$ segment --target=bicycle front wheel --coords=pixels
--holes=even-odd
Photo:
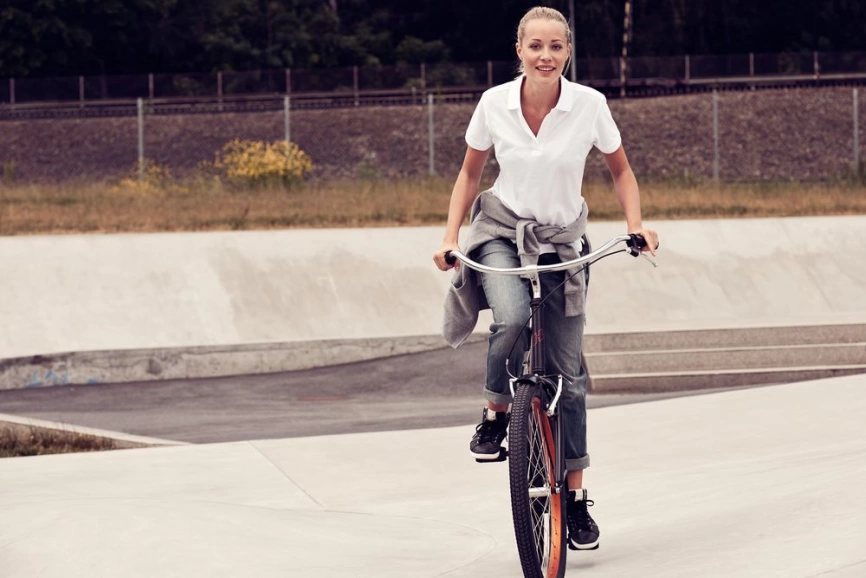
[[[555,481],[555,449],[552,425],[544,408],[540,385],[520,385],[516,391],[512,407],[508,439],[509,451],[509,474],[513,520],[521,564],[526,578],[560,578],[564,575],[566,558],[565,499],[561,493],[554,493]]]

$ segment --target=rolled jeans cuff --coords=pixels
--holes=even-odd
[[[504,405],[512,403],[512,397],[510,393],[500,393],[494,392],[485,388],[484,393],[485,399],[495,404],[500,405]]]
[[[590,458],[589,453],[580,458],[570,459],[566,459],[566,470],[569,471],[583,470],[588,468],[590,464]]]

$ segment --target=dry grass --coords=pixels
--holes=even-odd
[[[452,181],[444,178],[372,179],[348,181],[311,181],[295,189],[265,188],[254,190],[234,190],[213,182],[171,184],[158,188],[119,187],[109,183],[47,186],[0,185],[0,235],[88,232],[182,231],[316,227],[349,227],[419,225],[441,225],[445,222]],[[709,182],[641,182],[644,219],[671,219],[866,214],[866,183],[852,180],[829,183],[750,183],[716,184]],[[587,183],[585,192],[593,220],[614,220],[622,218],[612,186],[607,182]]]
[[[663,182],[641,182],[642,211],[645,219],[755,218],[766,217],[866,214],[866,182],[853,180],[828,183],[812,182],[759,183]],[[609,186],[590,185],[585,194],[589,205],[591,218],[610,220],[621,218],[621,211]]]
[[[65,453],[112,450],[118,448],[113,440],[74,432],[22,426],[10,427],[0,428],[0,458],[30,456]]]

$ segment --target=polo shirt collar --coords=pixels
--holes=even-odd
[[[508,94],[507,108],[510,110],[516,110],[520,108],[520,95],[521,87],[526,74],[522,74],[511,83]],[[571,111],[573,103],[571,98],[569,98],[569,82],[564,77],[560,76],[560,93],[558,101],[554,108],[566,112]]]

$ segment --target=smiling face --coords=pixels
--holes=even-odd
[[[516,46],[517,54],[522,64],[522,68],[529,80],[544,82],[558,82],[559,78],[566,66],[571,52],[571,46],[568,40],[568,29],[563,23],[556,20],[545,18],[536,18],[526,22],[522,30],[523,33]]]

